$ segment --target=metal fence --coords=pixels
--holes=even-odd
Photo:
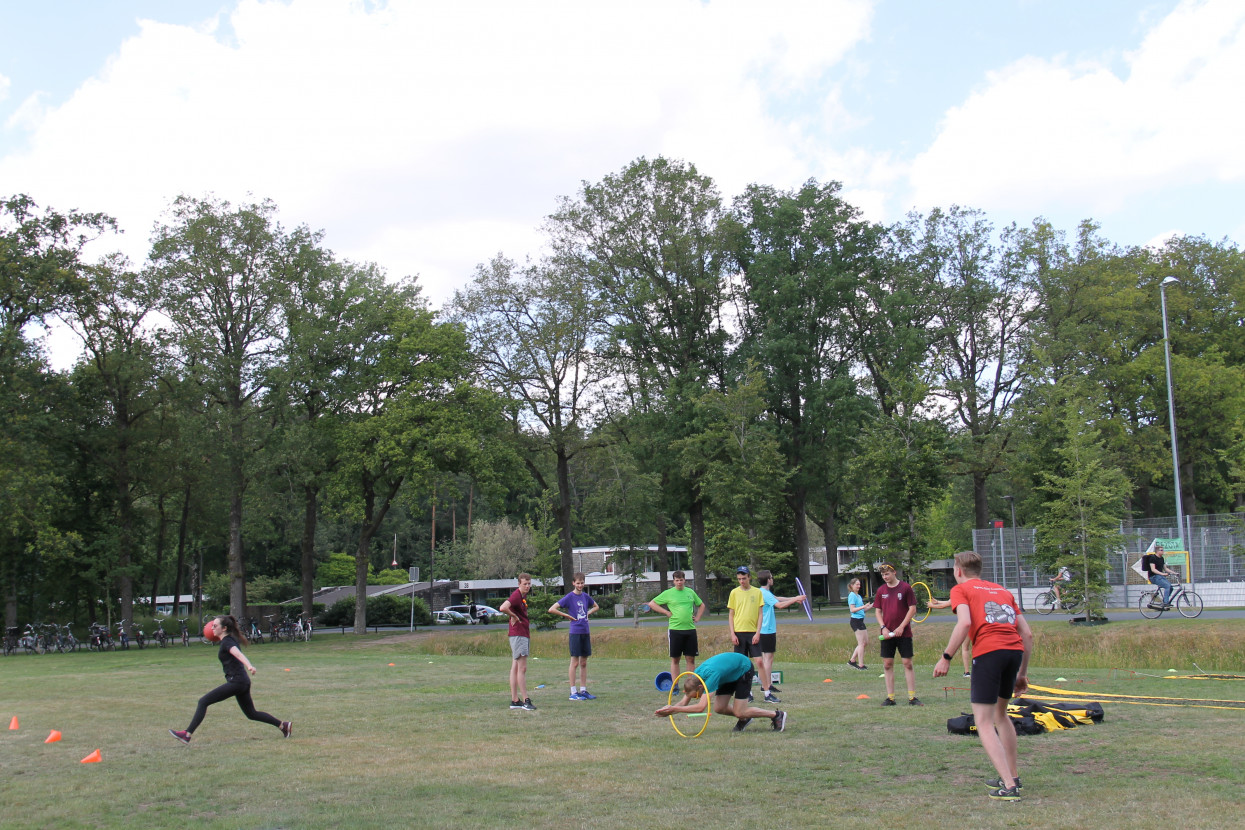
[[[1109,558],[1107,581],[1113,587],[1111,604],[1132,604],[1143,582],[1131,568],[1155,538],[1184,538],[1191,562],[1190,578],[1209,605],[1245,605],[1245,513],[1186,516],[1186,533],[1178,532],[1175,517],[1132,520],[1120,523],[1118,553]],[[1026,600],[1049,587],[1051,574],[1033,563],[1037,530],[1029,527],[979,529],[973,532],[974,549],[983,559],[983,578],[1010,588],[1021,588]]]

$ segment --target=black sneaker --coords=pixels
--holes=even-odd
[[[779,693],[781,690],[777,684],[772,683],[770,689],[770,693]]]
[[[997,777],[990,779],[985,782],[987,787],[993,789],[1002,789],[1004,786],[1001,778]],[[1015,789],[1019,790],[1023,789],[1020,778],[1017,776],[1016,781]]]
[[[524,700],[520,707],[524,710],[529,711],[536,711],[536,708],[529,697]]]
[[[775,716],[771,719],[772,729],[774,731],[783,732],[785,728],[787,720],[787,714],[781,710],[777,710]]]
[[[748,698],[748,702],[750,703],[754,702],[754,697],[752,692],[749,692]]]
[[[780,703],[781,701],[777,696],[771,693],[766,693],[764,696],[764,701],[772,703]]]
[[[860,664],[856,666],[857,669],[862,670],[867,670],[867,665],[861,664]]]
[[[510,703],[509,708],[513,710],[520,709],[524,708],[522,701],[512,700]]]
[[[967,678],[971,677],[971,672],[965,672],[963,673],[963,677]]]
[[[1018,801],[1022,798],[1018,787],[1012,787],[1010,788],[1000,788],[990,791],[989,797],[996,800],[1013,801]]]
[[[891,706],[896,706],[897,704],[893,698],[888,698],[883,701],[881,705],[884,707]]]
[[[279,725],[284,738],[289,738],[292,734],[292,722],[288,721],[284,721]]]
[[[733,728],[733,732],[742,732],[748,725],[751,722],[752,718],[748,718],[744,719],[739,719]]]
[[[170,734],[184,744],[189,744],[192,738],[191,733],[183,730],[179,730],[169,729]]]
[[[860,668],[860,666],[853,660],[848,660],[847,663],[850,666],[854,668]]]
[[[908,700],[908,704],[911,706],[923,706],[924,704],[917,697],[913,697]]]

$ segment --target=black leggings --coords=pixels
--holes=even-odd
[[[236,696],[239,707],[248,719],[264,722],[279,728],[282,722],[266,712],[257,711],[251,697],[251,684],[247,682],[228,682],[212,690],[199,699],[196,711],[187,732],[193,733],[205,718],[207,707]]]

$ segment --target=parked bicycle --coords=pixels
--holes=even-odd
[[[23,630],[20,640],[20,646],[28,654],[37,654],[41,652],[39,633],[34,623],[28,623]]]
[[[102,624],[97,622],[91,624],[88,644],[89,650],[96,651],[115,650],[115,644],[111,638],[108,628]]]
[[[1156,619],[1166,611],[1173,608],[1186,618],[1197,618],[1203,611],[1203,599],[1195,592],[1186,588],[1177,578],[1167,605],[1162,604],[1162,590],[1155,585],[1143,591],[1138,602],[1139,611],[1146,619]]]
[[[20,638],[20,629],[17,627],[7,627],[3,641],[3,650],[5,657],[13,654],[18,650]]]
[[[118,632],[117,638],[123,651],[124,650],[128,650],[129,646],[130,637],[128,629],[128,625],[125,621],[119,621],[116,625]]]
[[[156,629],[153,636],[161,649],[168,645],[168,636],[164,630],[163,627],[164,618],[155,618]]]
[[[264,644],[264,635],[257,620],[253,617],[248,617],[244,623],[246,635],[250,643],[255,644]]]
[[[59,650],[70,652],[78,651],[80,645],[73,633],[70,625],[67,624],[60,627],[58,635]]]

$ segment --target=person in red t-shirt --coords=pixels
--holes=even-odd
[[[934,669],[933,677],[946,676],[954,652],[967,638],[972,640],[973,662],[970,697],[976,727],[984,749],[999,777],[987,782],[992,799],[1019,801],[1021,786],[1018,771],[1016,734],[1006,711],[1013,694],[1023,694],[1027,689],[1027,667],[1032,648],[1032,633],[1012,594],[1001,586],[980,579],[981,557],[973,551],[956,553],[954,571],[957,584],[951,591],[950,603],[957,616],[957,622],[945,650]]]
[[[527,694],[526,682],[527,659],[530,652],[530,626],[527,608],[527,598],[532,586],[532,577],[526,573],[521,573],[518,577],[518,587],[498,609],[510,617],[510,621],[508,634],[512,653],[512,661],[509,678],[511,694],[510,708],[534,711],[536,708]]]

